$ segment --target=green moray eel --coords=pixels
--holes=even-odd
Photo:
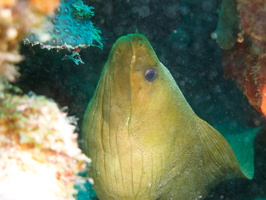
[[[92,163],[88,172],[95,182],[93,186],[98,197],[102,200],[192,200],[204,198],[211,187],[228,178],[245,177],[230,146],[220,133],[196,115],[185,99],[178,86],[170,73],[159,60],[146,37],[140,34],[129,34],[118,39],[112,49],[100,79],[95,93],[86,110],[82,127],[83,149],[86,155],[92,159]]]

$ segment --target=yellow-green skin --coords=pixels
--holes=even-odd
[[[213,128],[204,121],[198,118],[186,101],[171,74],[160,62],[146,37],[140,34],[131,34],[119,38],[112,48],[107,62],[103,71],[94,96],[87,109],[83,120],[82,134],[84,145],[84,151],[92,160],[92,164],[88,174],[93,178],[95,191],[100,200],[168,200],[172,199],[183,200],[193,200],[203,197],[211,187],[227,178],[244,177],[231,149],[225,139]],[[157,72],[157,78],[150,82],[145,79],[144,73],[149,68],[154,68]]]

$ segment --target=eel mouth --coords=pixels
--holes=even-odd
[[[130,67],[132,63],[133,51],[132,45],[129,37],[127,36],[123,36],[117,40],[110,52],[107,63],[106,64],[106,76],[112,76],[112,82],[109,83],[115,85],[114,87],[118,87],[121,88],[126,87],[127,83],[128,85],[130,81]]]
[[[131,43],[131,39],[127,36],[123,36],[116,41],[111,50],[100,80],[98,85],[99,97],[101,101],[102,118],[104,119],[105,123],[109,123],[113,126],[119,126],[118,121],[125,123],[125,117],[128,121],[128,119],[131,115],[131,100],[132,94],[130,77],[131,75],[131,69],[133,53],[133,48]]]

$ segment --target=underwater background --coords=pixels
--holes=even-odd
[[[149,40],[162,63],[168,68],[175,79],[186,99],[197,115],[213,126],[218,127],[222,130],[229,129],[233,132],[244,129],[251,130],[251,135],[253,129],[263,126],[266,122],[263,114],[257,111],[249,104],[248,100],[232,79],[226,79],[222,65],[222,50],[215,40],[211,37],[217,26],[218,16],[217,12],[220,7],[221,2],[217,0],[166,0],[162,1],[156,0],[83,0],[85,4],[94,7],[94,15],[91,20],[96,28],[101,31],[103,48],[93,46],[80,50],[80,55],[84,64],[77,65],[71,60],[61,60],[68,52],[67,50],[47,49],[42,49],[38,46],[21,45],[21,53],[24,57],[23,61],[19,63],[21,76],[15,84],[25,93],[34,93],[38,95],[43,95],[54,100],[61,107],[67,107],[68,115],[78,117],[77,131],[80,132],[84,112],[89,101],[92,97],[111,48],[115,41],[121,36],[137,32],[145,35]],[[228,181],[217,186],[206,199],[249,200],[266,197],[266,175],[265,171],[266,163],[266,140],[262,129],[260,138],[255,141],[255,181]],[[77,200],[91,199],[97,199],[90,185],[86,182],[88,191],[80,190]]]
[[[55,100],[62,106],[68,106],[70,113],[81,119],[86,106],[92,96],[110,50],[115,41],[122,35],[138,32],[145,35],[149,39],[162,63],[168,68],[173,75],[187,100],[198,115],[213,125],[217,123],[233,123],[258,126],[263,120],[259,114],[253,109],[231,79],[225,79],[221,62],[222,50],[211,36],[216,28],[218,20],[217,10],[219,6],[219,1],[167,1],[162,2],[152,1],[95,1],[83,1],[94,8],[95,14],[92,20],[95,26],[99,28],[102,32],[103,49],[92,47],[85,49],[80,52],[84,64],[76,65],[72,60],[62,60],[66,52],[41,49],[37,46],[31,47],[22,45],[22,52],[26,57],[25,61],[21,63],[21,76],[18,84],[24,92],[32,91],[38,94],[43,94]]]

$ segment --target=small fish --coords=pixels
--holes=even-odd
[[[170,73],[160,61],[146,37],[140,34],[129,34],[118,39],[112,49],[100,79],[95,93],[86,110],[82,127],[82,137],[84,144],[83,149],[86,155],[93,160],[88,174],[93,178],[95,191],[100,200],[193,200],[203,198],[213,186],[228,178],[246,178],[242,171],[232,150],[222,135],[207,123],[196,115],[185,99],[178,86]]]

